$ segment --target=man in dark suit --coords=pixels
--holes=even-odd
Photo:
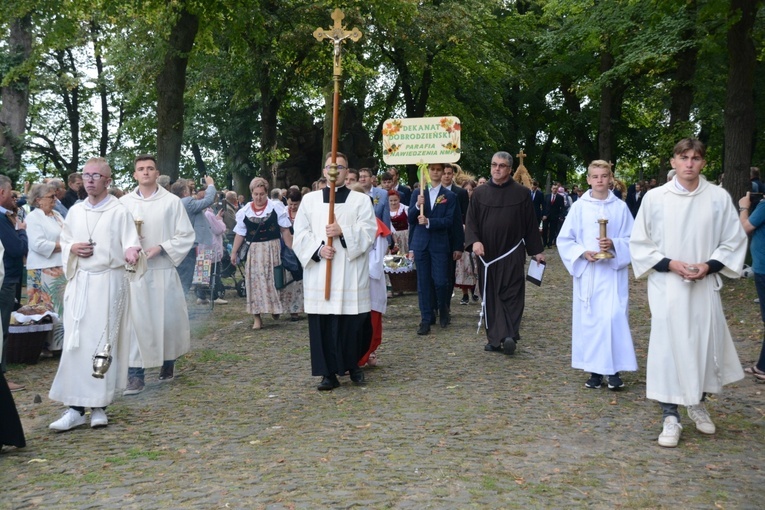
[[[409,255],[414,258],[417,269],[418,292],[421,321],[417,334],[424,335],[429,333],[434,307],[430,290],[432,284],[435,288],[441,327],[446,328],[450,321],[448,304],[451,293],[449,275],[449,262],[453,254],[450,234],[453,230],[457,205],[456,195],[440,186],[445,165],[440,163],[427,165],[432,185],[425,191],[418,189],[413,192],[408,212],[409,226]],[[420,217],[420,211],[424,211],[424,215]]]
[[[545,212],[543,218],[543,241],[546,247],[549,248],[555,245],[556,240],[560,227],[560,219],[564,216],[565,208],[565,201],[564,197],[558,194],[560,183],[554,182],[551,188],[551,193],[545,196],[544,202],[545,208]]]
[[[393,183],[392,188],[396,190],[399,194],[401,199],[401,204],[410,204],[411,197],[412,195],[412,191],[409,187],[402,183],[399,183],[399,170],[395,167],[390,167],[386,170],[393,175]]]
[[[537,180],[533,180],[532,185],[531,192],[532,202],[536,217],[538,223],[542,222],[544,216],[545,208],[545,198],[543,192],[539,189]]]

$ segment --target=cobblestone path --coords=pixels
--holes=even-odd
[[[317,378],[311,377],[306,321],[264,319],[265,329],[252,332],[242,299],[227,293],[230,304],[210,310],[191,303],[194,351],[179,361],[174,382],[159,383],[156,369],[147,372],[147,390],[136,396],[119,398],[108,410],[110,425],[102,430],[83,427],[61,434],[47,429],[63,408],[46,397],[58,362],[54,359],[28,366],[12,365],[7,377],[28,387],[14,395],[27,433],[27,449],[5,449],[0,457],[0,508],[242,508],[290,509],[295,508],[762,508],[765,495],[765,387],[748,378],[728,387],[707,405],[719,431],[713,436],[702,436],[684,414],[680,447],[666,450],[657,445],[661,414],[657,403],[645,400],[645,362],[649,324],[644,282],[632,282],[631,322],[640,364],[638,372],[622,374],[627,387],[622,392],[584,389],[585,374],[570,368],[570,313],[571,283],[556,254],[548,250],[548,272],[543,288],[529,286],[522,338],[515,356],[483,352],[484,337],[476,334],[478,305],[460,306],[454,298],[452,325],[421,338],[414,334],[419,321],[415,294],[390,299],[379,366],[366,371],[368,384],[358,388],[342,377],[342,386],[333,392],[316,392]],[[723,291],[728,319],[743,364],[749,365],[758,353],[762,329],[752,280],[727,281]]]

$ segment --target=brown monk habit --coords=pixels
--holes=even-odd
[[[484,267],[479,261],[477,269],[481,290],[485,289],[487,330],[488,341],[495,347],[499,347],[502,340],[507,337],[518,340],[521,320],[524,308],[525,288],[525,267],[526,255],[532,256],[543,252],[543,246],[529,190],[510,179],[504,185],[497,185],[490,181],[474,190],[467,213],[465,237],[466,249],[472,251],[473,243],[481,241],[485,250],[484,260],[488,263],[513,249],[521,240],[525,241],[513,253],[491,265],[488,270],[488,287],[485,282]]]

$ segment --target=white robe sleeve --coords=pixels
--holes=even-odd
[[[651,239],[652,228],[656,228],[654,224],[655,219],[652,214],[655,207],[653,203],[658,194],[665,192],[660,188],[656,188],[644,196],[641,206],[635,219],[629,244],[630,253],[632,260],[632,265],[634,274],[637,279],[650,275],[654,270],[654,266],[666,257],[660,250],[658,245]]]
[[[184,259],[188,254],[194,244],[195,238],[195,232],[183,205],[180,201],[175,201],[172,210],[166,212],[171,215],[175,220],[173,236],[160,244],[165,253],[172,261],[173,265],[177,267]]]
[[[326,225],[326,214],[321,206],[324,202],[320,192],[313,192],[306,195],[303,199],[297,213],[293,227],[294,231],[293,242],[293,249],[304,268],[319,263],[311,259],[317,250],[325,240],[324,226]]]
[[[359,203],[356,215],[348,216],[356,221],[347,223],[341,218],[337,218],[338,223],[342,229],[348,260],[353,260],[361,256],[365,256],[375,239],[377,230],[377,224],[373,206],[366,195],[351,190],[348,202],[355,194],[364,197],[364,203]],[[365,202],[367,206],[363,206]]]

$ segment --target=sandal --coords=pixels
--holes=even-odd
[[[765,382],[765,372],[758,369],[756,365],[753,365],[753,366],[745,368],[744,371],[746,373],[754,376],[756,380]]]
[[[377,364],[377,359],[376,352],[375,354],[374,352],[369,355],[367,363],[370,366],[376,366]]]

